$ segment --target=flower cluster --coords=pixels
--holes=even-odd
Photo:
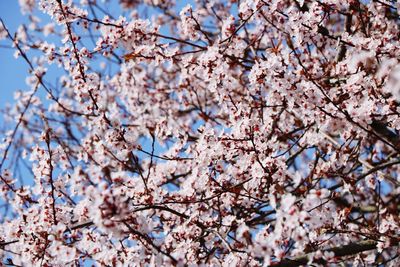
[[[26,78],[28,90],[15,92],[15,103],[1,110],[5,123],[0,142],[0,237],[1,259],[5,265],[24,266],[81,266],[91,264],[102,266],[297,266],[376,265],[399,266],[400,154],[400,71],[399,56],[400,38],[398,6],[391,1],[285,0],[255,1],[190,1],[191,5],[177,1],[84,1],[50,0],[46,1],[18,1],[29,23],[18,27],[15,34],[5,21],[0,21],[0,46],[14,49],[20,63],[26,64],[30,70]]]

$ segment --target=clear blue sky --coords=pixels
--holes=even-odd
[[[21,58],[17,60],[13,57],[14,50],[1,48],[0,49],[0,108],[4,108],[5,104],[13,102],[13,94],[17,89],[22,90],[28,89],[25,83],[25,79],[28,69]],[[19,5],[17,0],[0,0],[0,16],[7,25],[7,27],[14,33],[19,25],[27,20],[21,14],[19,10]],[[2,40],[0,43],[1,46],[10,44],[9,40]]]

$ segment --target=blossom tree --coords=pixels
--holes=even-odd
[[[1,111],[4,117],[0,147],[0,253],[3,263],[10,266],[222,266],[357,266],[376,265],[399,266],[400,152],[400,2],[385,0],[197,0],[193,1],[139,0],[19,0],[21,11],[30,20],[13,33],[3,18],[0,23],[0,37],[30,69],[26,79],[29,90],[15,93],[15,104]]]

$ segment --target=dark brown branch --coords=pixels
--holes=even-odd
[[[324,252],[333,252],[335,255],[335,257],[343,257],[357,254],[364,251],[375,250],[378,242],[371,240],[365,240],[356,243],[352,243],[345,245],[322,250]],[[276,264],[271,265],[274,267],[293,267],[302,265],[306,265],[311,257],[311,253],[292,259],[285,259]],[[326,260],[322,259],[316,259],[312,262],[322,264],[326,263]]]
[[[177,264],[178,262],[173,256],[168,253],[164,251],[158,246],[156,245],[150,237],[138,231],[133,228],[126,222],[124,222],[124,224],[129,230],[132,234],[137,236],[142,239],[143,239],[150,245],[160,253],[170,258],[174,264]]]
[[[53,177],[53,171],[54,169],[52,161],[52,153],[50,144],[51,140],[50,136],[51,132],[50,127],[49,129],[47,125],[46,134],[46,143],[49,155],[49,160],[48,158],[49,166],[49,179],[51,187],[52,206],[53,218],[54,224],[57,225],[58,221],[57,222],[56,210],[55,189]]]

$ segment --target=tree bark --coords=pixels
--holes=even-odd
[[[335,247],[323,250],[323,252],[334,252],[335,257],[341,257],[353,255],[365,251],[372,250],[376,249],[377,241],[371,240],[365,240],[358,242],[349,244],[337,247]],[[284,259],[276,264],[272,264],[273,267],[293,267],[297,266],[306,265],[311,257],[311,253],[292,259]],[[323,259],[316,259],[312,262],[322,264],[327,262]]]

